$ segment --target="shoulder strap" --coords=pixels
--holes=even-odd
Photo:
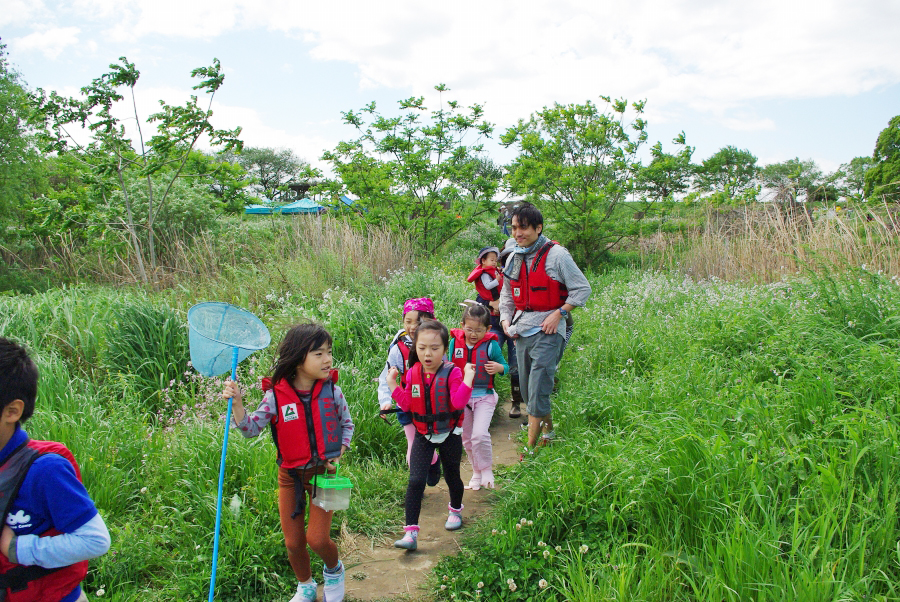
[[[0,468],[0,508],[2,508],[2,516],[4,520],[10,509],[12,503],[16,496],[29,469],[40,453],[28,446],[28,439],[14,450]]]
[[[534,270],[537,265],[542,262],[553,246],[557,245],[554,241],[550,241],[541,248],[535,256],[532,262],[532,270]]]
[[[42,455],[38,450],[30,448],[28,439],[16,448],[0,468],[0,506],[2,513],[0,517],[4,520],[9,513],[12,504],[17,496],[23,481],[34,461]],[[15,592],[27,589],[29,582],[39,579],[64,567],[48,569],[35,565],[15,565],[11,569],[0,575],[0,591],[8,589]]]

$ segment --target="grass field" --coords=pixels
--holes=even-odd
[[[900,290],[889,277],[859,268],[792,274],[789,280],[757,285],[686,277],[680,272],[624,268],[590,275],[595,292],[587,308],[576,312],[576,332],[566,356],[553,410],[560,441],[526,462],[504,470],[493,517],[469,528],[463,553],[444,560],[435,572],[435,598],[465,600],[900,600],[898,421],[899,417]],[[254,264],[249,273],[211,270],[195,287],[186,279],[156,293],[123,287],[82,286],[0,298],[0,332],[30,345],[42,371],[37,413],[27,426],[32,436],[65,441],[81,462],[86,484],[114,535],[112,551],[94,563],[85,585],[89,596],[103,588],[103,600],[204,600],[208,583],[224,402],[218,398],[220,383],[199,378],[188,366],[185,311],[193,303],[213,298],[239,303],[261,316],[277,342],[288,324],[307,318],[323,322],[335,337],[335,355],[358,430],[345,468],[357,487],[351,509],[337,516],[334,529],[376,535],[399,528],[406,477],[400,431],[376,418],[374,383],[405,297],[429,295],[436,299],[438,316],[455,325],[460,300],[472,295],[465,281],[478,235],[446,256],[378,275],[349,267],[317,270],[328,257],[299,254],[284,269],[305,264],[309,290],[286,269],[284,281]],[[229,449],[217,600],[280,600],[293,586],[276,515],[274,447],[267,436],[249,442],[234,436]],[[241,379],[253,383],[269,369],[276,344],[241,364]]]

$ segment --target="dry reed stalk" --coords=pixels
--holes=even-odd
[[[658,237],[659,266],[676,267],[698,279],[714,277],[724,280],[744,280],[760,282],[779,281],[804,269],[839,266],[862,266],[891,275],[900,274],[900,241],[897,217],[886,207],[882,215],[867,213],[815,219],[806,210],[787,211],[775,204],[729,213],[726,220],[718,213],[708,212],[705,227],[695,230],[678,244],[671,244]]]

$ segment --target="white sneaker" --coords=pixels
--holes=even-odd
[[[480,472],[481,480],[481,486],[487,489],[493,489],[495,485],[494,480],[494,476],[491,468]]]
[[[482,484],[482,475],[481,471],[473,471],[473,475],[470,480],[468,485],[465,486],[465,489],[476,491],[480,489]]]
[[[312,578],[309,582],[305,583],[302,582],[298,583],[296,594],[291,598],[290,602],[315,602],[317,599],[317,584]]]
[[[324,585],[324,602],[343,602],[345,593],[345,572],[343,564],[339,560],[339,571],[336,573],[329,573],[323,569]]]

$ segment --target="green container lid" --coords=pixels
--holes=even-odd
[[[338,475],[337,469],[334,475],[325,474],[316,476],[316,487],[318,488],[340,490],[354,488],[349,478]]]

